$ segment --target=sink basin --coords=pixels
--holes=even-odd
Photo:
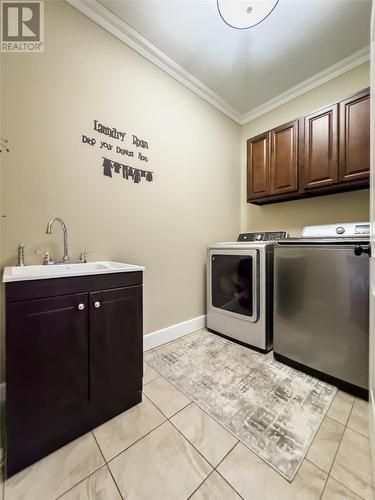
[[[99,261],[97,262],[44,265],[32,265],[20,267],[16,266],[12,267],[4,267],[3,282],[7,282],[24,281],[75,276],[80,276],[100,274],[117,273],[137,271],[144,271],[144,267],[125,263],[106,261]]]

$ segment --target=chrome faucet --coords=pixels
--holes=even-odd
[[[25,265],[24,258],[24,251],[25,245],[26,244],[22,243],[18,245],[18,259],[17,266],[23,266]]]
[[[68,251],[68,246],[67,229],[65,224],[61,218],[57,217],[53,217],[48,223],[46,232],[47,234],[51,234],[51,232],[52,226],[55,221],[59,222],[62,228],[63,232],[64,245],[64,249],[63,262],[67,262],[71,260],[70,259]]]

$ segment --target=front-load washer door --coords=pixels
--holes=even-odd
[[[208,306],[212,309],[224,314],[237,317],[252,322],[257,322],[259,314],[258,307],[259,285],[259,274],[258,255],[257,250],[253,249],[241,250],[226,250],[212,249],[209,251],[208,288]]]

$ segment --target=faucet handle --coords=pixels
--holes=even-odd
[[[47,265],[54,264],[54,263],[52,260],[49,252],[41,248],[37,249],[35,251],[38,255],[42,255],[44,256],[43,261],[43,265]]]
[[[24,258],[24,253],[25,243],[21,243],[18,245],[17,254],[18,259],[17,264],[17,266],[23,266],[25,265]]]
[[[90,250],[83,250],[80,255],[79,260],[85,263],[87,263],[87,255],[88,253],[92,253],[94,251]]]

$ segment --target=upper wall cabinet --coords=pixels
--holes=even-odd
[[[338,179],[338,106],[334,105],[327,108],[323,109],[304,118],[305,138],[305,189],[318,188],[329,185],[336,184]]]
[[[367,90],[340,102],[340,168],[339,170],[340,182],[349,182],[354,180],[365,179],[369,177],[370,153],[369,145],[370,141],[370,98],[369,91]]]
[[[262,204],[368,187],[369,183],[369,159],[370,97],[369,88],[338,103],[328,106],[309,115],[282,125],[247,141],[247,197],[249,203]]]
[[[298,120],[295,120],[274,129],[268,132],[248,140],[247,145],[248,171],[248,199],[250,200],[262,198],[277,194],[293,193],[298,190]]]
[[[270,191],[270,152],[269,133],[267,132],[251,139],[247,141],[248,176],[247,181],[248,198],[252,199],[259,198],[269,195]]]
[[[277,194],[290,193],[298,190],[298,119],[273,129],[270,133],[271,151],[271,195]]]

